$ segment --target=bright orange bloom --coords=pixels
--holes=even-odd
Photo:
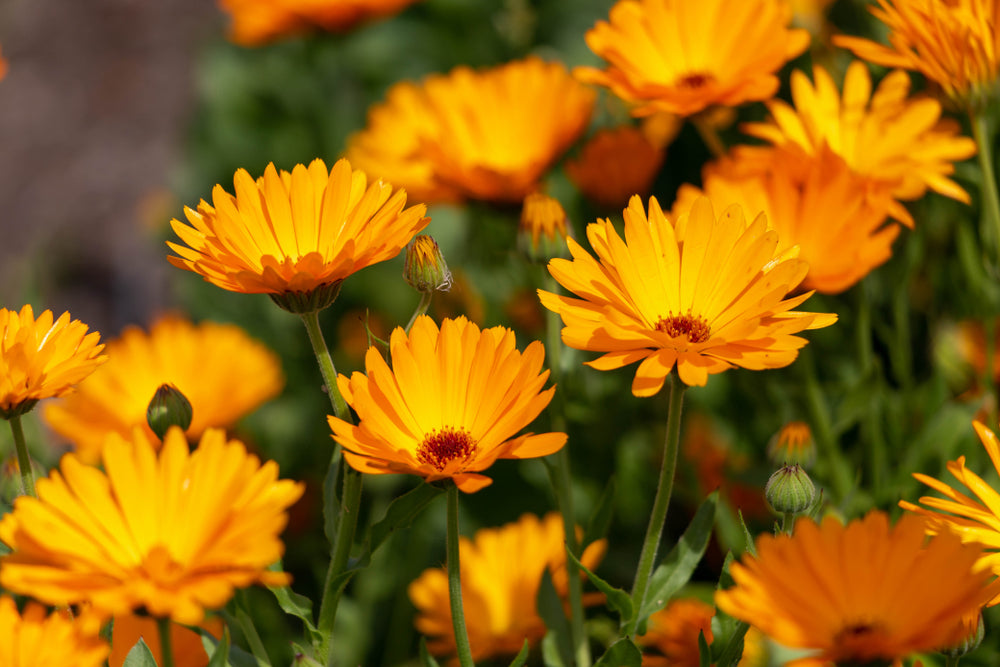
[[[819,524],[805,517],[795,523],[794,535],[764,535],[757,539],[756,558],[747,554],[730,568],[736,587],[715,593],[718,609],[754,625],[776,641],[789,647],[817,649],[816,658],[847,664],[900,660],[914,653],[950,646],[964,637],[963,616],[982,606],[997,590],[990,572],[976,566],[982,551],[976,546],[963,544],[956,536],[945,533],[925,542],[925,523],[919,516],[905,515],[891,528],[886,513],[875,511],[845,526],[832,516]]]
[[[150,617],[130,615],[115,616],[112,631],[112,647],[108,662],[111,667],[122,667],[129,651],[137,644],[140,638],[144,640],[158,665],[162,664],[161,643],[156,620]],[[177,667],[207,667],[209,660],[199,633],[182,625],[171,623],[170,631],[174,662]],[[207,618],[202,625],[218,639],[222,636],[224,625],[220,616]]]
[[[565,165],[566,174],[586,198],[598,206],[611,209],[624,207],[632,195],[648,196],[665,156],[665,151],[652,143],[641,130],[630,126],[623,126],[618,128],[599,131],[585,144],[577,158],[568,160]]]
[[[710,200],[701,198],[673,223],[664,215],[655,197],[650,199],[648,217],[639,197],[633,197],[625,212],[624,242],[609,220],[602,220],[587,227],[587,236],[597,255],[596,260],[574,240],[568,240],[573,260],[553,259],[548,268],[557,281],[580,299],[539,291],[543,306],[563,316],[562,340],[572,348],[606,353],[587,365],[605,371],[641,361],[631,388],[636,397],[656,394],[675,365],[681,380],[688,385],[705,385],[709,374],[719,373],[735,366],[757,370],[788,366],[807,341],[792,334],[833,324],[837,316],[794,311],[811,293],[784,299],[806,277],[807,265],[796,257],[796,249],[778,253],[778,237],[761,214],[748,223],[740,206],[730,206],[717,218]]]
[[[910,84],[907,73],[898,70],[886,76],[872,93],[871,79],[866,64],[856,61],[849,66],[841,96],[829,74],[821,67],[814,67],[815,87],[801,71],[793,72],[791,81],[794,108],[780,100],[768,101],[772,122],[744,124],[742,130],[788,151],[787,160],[799,155],[815,156],[828,146],[845,160],[851,169],[871,180],[877,191],[887,186],[896,199],[918,200],[928,189],[969,204],[969,195],[948,177],[955,172],[953,163],[973,156],[976,151],[974,140],[960,135],[960,126],[950,119],[941,119],[941,103],[931,98],[908,99]],[[913,219],[901,204],[891,202],[890,215],[912,228]],[[749,155],[762,149],[741,148]]]
[[[68,311],[55,320],[52,311],[46,309],[36,320],[31,305],[24,305],[20,312],[0,308],[0,418],[7,419],[27,412],[41,399],[66,395],[108,358],[101,354],[104,345],[99,344],[99,332],[88,333],[88,326],[77,320],[71,320]]]
[[[220,0],[220,7],[230,14],[232,22],[228,36],[232,41],[243,46],[257,46],[274,40],[318,30],[340,33],[349,31],[364,22],[396,14],[419,0]]]
[[[349,138],[346,156],[357,166],[401,186],[419,200],[431,203],[471,199],[499,202],[518,203],[535,190],[546,171],[586,129],[593,108],[595,93],[572,78],[561,63],[546,63],[535,56],[478,72],[462,65],[446,75],[432,75],[419,84],[401,82],[389,89],[386,102],[369,109],[367,128]]]
[[[784,63],[806,50],[810,40],[808,31],[788,28],[792,9],[781,0],[620,0],[611,9],[609,22],[599,21],[585,36],[590,49],[609,63],[608,70],[579,67],[574,72],[581,80],[606,86],[620,98],[636,105],[632,113],[641,117],[661,110],[688,117],[713,105],[737,106],[746,102],[770,99],[780,87],[777,72]]]
[[[358,471],[373,474],[407,473],[422,476],[429,482],[450,478],[464,492],[476,492],[493,481],[481,473],[500,458],[531,458],[549,455],[564,446],[567,436],[563,433],[514,435],[533,421],[549,403],[556,388],[542,389],[550,372],[541,370],[545,350],[540,342],[533,342],[522,353],[516,349],[514,332],[501,326],[482,330],[464,318],[443,320],[440,329],[429,316],[419,316],[408,334],[399,326],[390,337],[391,369],[375,346],[369,349],[366,359],[367,374],[339,375],[338,388],[360,418],[357,426],[332,416],[328,419],[335,438],[344,448],[345,460]]]
[[[171,384],[181,391],[192,405],[193,419],[185,434],[196,441],[207,428],[229,426],[281,391],[284,382],[279,360],[275,354],[234,325],[207,322],[195,325],[177,316],[169,316],[156,321],[148,333],[137,327],[127,328],[119,339],[109,342],[107,349],[110,361],[79,386],[78,391],[60,400],[44,406],[43,417],[52,429],[73,443],[81,460],[90,463],[98,463],[106,436],[113,432],[129,438],[134,428],[144,429],[152,442],[157,441],[146,422],[146,408],[160,384]]]
[[[307,167],[298,164],[291,173],[277,170],[269,163],[262,178],[255,180],[242,168],[234,174],[235,197],[218,185],[212,190],[213,205],[201,200],[197,210],[184,208],[189,225],[174,219],[171,226],[184,244],[167,243],[179,256],[167,257],[174,266],[192,271],[221,288],[242,293],[266,293],[284,307],[298,313],[327,306],[334,299],[343,280],[360,269],[395,257],[429,221],[423,203],[404,210],[407,193],[379,180],[369,184],[365,172],[353,170],[347,160],[340,160],[328,171],[324,161],[316,159]]]
[[[290,580],[286,574],[265,569],[284,553],[279,535],[287,520],[286,509],[302,495],[303,484],[279,479],[275,462],[260,463],[239,441],[227,441],[222,430],[208,430],[193,453],[178,427],[167,433],[160,454],[139,430],[130,442],[111,434],[102,452],[105,472],[81,462],[74,454],[64,455],[59,469],[37,483],[38,499],[23,495],[15,501],[14,510],[0,519],[0,539],[13,550],[0,560],[0,585],[9,590],[28,595],[52,605],[88,604],[99,616],[123,615],[141,608],[149,615],[188,625],[201,624],[205,609],[221,609],[237,588],[259,583],[282,586]]]
[[[713,606],[695,598],[680,598],[671,601],[666,607],[649,616],[647,633],[636,638],[637,643],[645,648],[642,661],[643,667],[697,667],[701,664],[698,637],[702,632],[707,643],[711,644],[713,640],[711,625],[715,610]],[[757,629],[751,627],[744,639],[744,651],[737,667],[751,667],[765,664],[762,637]]]
[[[566,254],[565,238],[570,234],[570,230],[566,213],[558,200],[539,191],[527,196],[524,201],[520,218],[518,241],[523,251],[533,260],[545,260]]]
[[[28,602],[21,615],[13,598],[4,594],[0,599],[0,666],[9,667],[99,667],[103,664],[110,648],[101,638],[84,630],[82,624],[74,621],[71,615],[57,611],[47,615],[47,609],[35,602]]]
[[[879,7],[870,7],[871,13],[888,27],[888,47],[869,40],[850,36],[836,36],[833,44],[851,50],[858,57],[876,64],[918,71],[941,88],[945,96],[960,108],[982,109],[993,99],[1000,69],[1000,0],[878,0]]]
[[[568,595],[568,578],[566,567],[565,534],[561,515],[549,512],[541,521],[533,514],[523,514],[518,521],[499,527],[478,530],[472,540],[462,537],[459,544],[463,606],[473,660],[478,661],[496,656],[513,655],[519,652],[525,640],[534,644],[546,634],[546,625],[537,612],[536,599],[544,571],[549,570],[556,590],[563,599]],[[409,596],[419,614],[415,622],[417,629],[429,638],[427,650],[436,655],[455,655],[456,649],[449,600],[447,575],[444,568],[433,568],[424,571],[409,587]],[[596,568],[604,553],[606,542],[601,540],[588,545],[581,557],[581,562],[590,569]]]

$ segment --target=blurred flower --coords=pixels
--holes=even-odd
[[[942,341],[940,347],[945,348],[938,351],[939,356],[948,354],[947,360],[953,367],[952,374],[964,382],[981,380],[984,376],[987,360],[986,333],[983,321],[977,320],[967,320],[958,323],[951,328],[945,328],[941,335]],[[1000,349],[1000,318],[991,323],[993,351]],[[992,376],[996,382],[1000,378],[1000,356],[994,352],[992,356]],[[968,366],[973,370],[972,377],[969,377]],[[963,362],[967,367],[962,368]]]
[[[962,638],[961,618],[987,601],[997,590],[996,585],[986,585],[992,574],[975,566],[981,552],[978,547],[962,544],[958,537],[945,533],[925,542],[923,519],[906,514],[891,528],[886,513],[874,511],[846,526],[830,516],[820,524],[803,517],[796,522],[793,535],[763,535],[756,541],[757,556],[744,555],[740,562],[730,565],[735,587],[714,594],[719,610],[752,624],[778,642],[790,647],[819,650],[814,657],[843,664],[856,664],[901,659],[918,652],[949,646]]]
[[[969,195],[948,177],[955,172],[953,162],[967,159],[975,154],[976,148],[972,139],[960,135],[960,126],[951,119],[941,119],[941,103],[931,98],[907,99],[910,85],[908,75],[902,71],[892,72],[881,81],[873,94],[867,65],[855,60],[848,68],[842,97],[829,74],[819,66],[814,67],[815,88],[799,69],[792,73],[791,82],[794,108],[781,100],[769,101],[772,122],[744,124],[742,130],[788,151],[787,160],[803,155],[816,156],[826,144],[845,160],[852,170],[872,181],[875,188],[887,185],[896,199],[917,200],[929,189],[968,204]],[[913,219],[902,205],[892,201],[890,214],[908,226],[913,227]],[[763,149],[744,147],[739,150],[752,154]]]
[[[836,0],[784,0],[792,7],[793,25],[806,29],[815,37],[821,37],[827,35],[827,26],[826,15],[829,8]]]
[[[112,631],[112,647],[108,662],[110,667],[123,667],[128,652],[137,644],[140,638],[144,640],[158,665],[162,664],[160,639],[156,620],[149,617],[130,614],[115,616]],[[207,667],[209,660],[199,633],[182,625],[171,623],[170,627],[171,645],[173,650],[174,664],[178,667]],[[224,626],[221,617],[206,618],[201,625],[217,638],[221,638]]]
[[[595,93],[572,78],[561,63],[546,63],[535,56],[478,72],[462,65],[446,75],[432,75],[419,84],[404,82],[395,84],[387,94],[387,101],[369,109],[367,128],[349,138],[346,156],[357,166],[407,189],[414,198],[431,203],[472,199],[496,202],[518,203],[537,188],[543,174],[587,128],[594,103]]]
[[[54,431],[74,444],[80,459],[88,463],[98,463],[106,436],[112,432],[129,439],[134,428],[141,428],[153,439],[153,433],[147,423],[147,407],[159,387],[166,383],[174,385],[191,403],[194,415],[185,435],[196,441],[210,427],[228,427],[280,392],[284,383],[278,356],[235,325],[206,322],[196,325],[175,314],[155,321],[148,333],[137,327],[128,327],[119,338],[108,343],[107,350],[110,361],[81,385],[74,394],[44,406],[43,418]]]
[[[501,326],[482,330],[464,318],[443,321],[440,329],[429,316],[419,316],[408,334],[398,326],[390,338],[391,369],[375,346],[369,349],[366,361],[367,374],[339,375],[338,388],[360,418],[357,426],[331,416],[328,421],[336,439],[344,448],[345,460],[358,471],[374,474],[408,473],[422,476],[429,482],[450,478],[464,492],[476,492],[493,481],[480,473],[500,458],[533,458],[559,451],[568,437],[563,433],[514,435],[533,421],[549,403],[556,388],[542,390],[550,371],[540,372],[545,352],[541,342],[532,342],[522,355],[516,348],[514,332]]]
[[[741,482],[740,478],[751,466],[746,455],[734,449],[729,440],[723,436],[706,415],[696,412],[685,417],[683,440],[681,451],[685,460],[691,464],[697,484],[696,498],[701,499],[717,489],[730,507],[740,510],[744,517],[770,517],[770,512],[765,502],[761,486]]]
[[[286,310],[302,312],[324,308],[335,299],[342,281],[361,268],[395,257],[429,221],[423,203],[404,210],[407,193],[379,180],[369,185],[367,176],[342,159],[329,171],[322,160],[316,159],[307,167],[297,164],[291,173],[277,170],[269,163],[262,178],[255,180],[242,168],[234,175],[235,197],[218,185],[213,189],[213,206],[202,200],[196,209],[184,208],[190,226],[174,219],[171,226],[185,245],[167,242],[171,249],[180,255],[167,257],[173,265],[193,271],[221,288],[242,293],[265,293]]]
[[[8,64],[1,54],[0,57],[0,81],[4,78],[7,72],[8,68]]]
[[[869,7],[870,12],[888,27],[888,47],[863,38],[844,36],[834,36],[834,44],[852,51],[858,57],[879,65],[915,70],[940,87],[947,98],[959,108],[976,110],[984,107],[995,97],[1000,66],[1000,33],[996,27],[1000,16],[1000,4],[995,0],[878,0],[879,7]]]
[[[99,332],[88,333],[88,326],[77,320],[71,320],[68,312],[63,314],[55,321],[51,310],[43,311],[36,320],[31,305],[25,305],[19,312],[0,307],[0,418],[9,419],[31,410],[40,399],[66,395],[108,358],[100,353],[105,346],[99,343]]]
[[[558,200],[540,192],[534,192],[524,199],[520,220],[518,240],[524,252],[533,260],[545,260],[566,254],[566,238],[569,234],[567,215]]]
[[[518,521],[499,527],[478,530],[472,540],[460,538],[460,553],[462,597],[466,622],[473,659],[477,662],[491,657],[517,654],[526,639],[533,645],[545,635],[546,627],[536,608],[536,599],[544,571],[550,571],[557,594],[565,599],[568,594],[564,527],[560,514],[550,512],[541,521],[533,514],[523,514]],[[456,651],[449,601],[447,574],[444,568],[433,568],[424,571],[409,587],[409,596],[419,614],[415,622],[417,629],[429,638],[427,650],[436,655],[453,655]],[[604,554],[606,543],[601,540],[588,545],[580,561],[590,569],[595,568]]]
[[[687,184],[681,186],[670,215],[672,219],[689,210],[698,197],[706,195],[717,205],[739,204],[748,215],[764,214],[768,227],[778,232],[778,253],[798,246],[799,256],[809,267],[802,287],[833,295],[848,289],[890,258],[899,227],[886,219],[891,200],[887,187],[879,192],[868,180],[852,171],[844,160],[823,143],[815,154],[791,161],[782,149],[760,148],[752,155],[736,150],[703,168],[703,190]]]
[[[655,112],[642,118],[640,122],[640,128],[643,135],[651,145],[659,149],[664,149],[672,143],[683,128],[684,124],[684,118],[670,112]],[[735,117],[735,111],[726,107],[714,107],[699,115],[703,120],[715,127],[718,122],[726,123],[726,115],[731,115],[726,126],[730,125]]]
[[[192,454],[180,429],[170,430],[158,455],[144,433],[136,431],[131,442],[112,434],[103,449],[104,472],[79,460],[73,453],[63,457],[60,469],[37,483],[38,499],[22,495],[16,500],[13,511],[0,519],[0,539],[13,550],[0,560],[0,586],[53,605],[87,603],[101,616],[121,615],[140,609],[148,615],[194,626],[202,622],[205,610],[222,608],[237,588],[259,583],[282,586],[290,580],[286,574],[265,569],[284,553],[279,535],[287,520],[286,509],[303,493],[303,484],[279,479],[275,462],[260,463],[239,441],[227,441],[222,430],[208,429]]]
[[[409,244],[406,251],[403,275],[406,282],[418,292],[445,291],[449,290],[452,284],[452,275],[448,268],[444,258],[436,241],[430,235],[417,235]]]
[[[716,610],[713,606],[695,598],[680,598],[671,601],[666,607],[649,616],[647,633],[636,638],[637,643],[645,648],[642,661],[643,667],[699,667],[701,663],[698,639],[699,633],[703,633],[706,643],[711,644],[714,636],[710,626]],[[751,626],[744,639],[744,651],[738,667],[757,667],[765,664],[762,637],[759,631]]]
[[[29,600],[21,615],[12,596],[4,595],[0,597],[0,666],[10,667],[101,667],[110,648],[102,639],[83,630],[81,623],[76,623],[70,614],[63,611],[55,611],[48,615],[46,609],[40,604]]]
[[[591,50],[610,64],[606,71],[584,66],[573,71],[581,80],[608,87],[620,98],[636,105],[633,112],[638,117],[662,110],[688,117],[713,105],[736,106],[747,102],[769,99],[779,90],[779,80],[775,73],[789,60],[803,52],[809,44],[809,34],[806,30],[788,29],[792,10],[783,0],[703,0],[695,4],[688,0],[620,0],[611,9],[609,22],[600,21],[584,35]]]
[[[584,146],[577,158],[568,160],[565,165],[566,174],[587,199],[597,206],[610,209],[624,207],[632,195],[647,196],[665,157],[665,151],[653,144],[644,132],[630,126],[624,126],[598,131]]]
[[[338,33],[350,31],[360,23],[395,14],[419,0],[220,0],[220,7],[230,15],[232,22],[229,33],[230,39],[237,44],[249,47],[258,46],[277,39],[297,35],[318,29]]]
[[[774,463],[782,465],[787,464],[798,464],[808,468],[814,462],[816,455],[816,450],[811,429],[807,423],[800,421],[789,421],[772,438],[767,447],[768,458]]]
[[[656,395],[675,364],[681,381],[689,385],[705,385],[708,376],[738,366],[750,369],[780,368],[791,363],[806,340],[792,334],[833,324],[837,316],[794,311],[811,293],[785,299],[786,293],[798,287],[808,269],[792,250],[777,254],[778,238],[761,215],[748,224],[739,205],[726,208],[718,218],[709,199],[701,198],[674,223],[667,219],[655,198],[650,198],[648,218],[637,195],[624,212],[625,239],[624,243],[609,219],[588,225],[587,235],[598,261],[573,240],[568,240],[573,260],[553,259],[549,264],[550,273],[566,289],[582,298],[567,297],[540,290],[541,304],[563,316],[562,340],[572,348],[606,353],[587,365],[605,371],[641,361],[631,388],[634,396]]]

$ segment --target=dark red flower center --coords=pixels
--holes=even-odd
[[[462,429],[454,429],[450,427],[446,427],[439,430],[435,430],[428,434],[417,448],[416,457],[419,462],[430,465],[439,471],[443,471],[449,462],[458,459],[465,461],[469,460],[476,451],[477,443],[468,432]]]
[[[685,75],[679,78],[676,85],[681,88],[690,89],[698,89],[707,85],[715,80],[715,76],[710,73],[693,72]]]
[[[697,344],[707,341],[710,337],[710,327],[708,323],[703,317],[694,315],[689,311],[688,313],[679,315],[670,314],[666,317],[661,317],[655,324],[656,329],[672,337],[685,336],[689,342]]]

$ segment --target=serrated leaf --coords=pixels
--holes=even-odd
[[[573,665],[573,646],[570,625],[565,615],[562,600],[554,586],[550,572],[547,568],[543,573],[536,599],[536,607],[539,614],[548,629],[548,634],[553,636],[562,663],[566,665]]]
[[[419,652],[420,664],[424,667],[440,667],[439,663],[436,660],[428,651],[425,637],[421,637],[419,648]]]
[[[595,662],[594,667],[641,667],[642,661],[642,655],[640,649],[636,646],[634,642],[627,638],[624,638],[617,641],[609,647],[607,651]]]
[[[578,565],[581,570],[586,573],[589,579],[606,597],[606,606],[617,613],[624,623],[632,619],[634,608],[631,598],[628,593],[623,590],[614,587],[595,574],[585,566],[567,549],[566,551],[569,558]]]
[[[141,637],[128,653],[122,667],[157,667],[157,664],[150,650]]]
[[[613,475],[605,487],[595,509],[592,513],[585,531],[583,544],[588,545],[606,536],[612,519],[616,490],[616,482]]]
[[[530,646],[529,642],[526,638],[521,649],[510,664],[509,667],[522,667],[526,664],[530,651]]]

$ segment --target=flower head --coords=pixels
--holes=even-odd
[[[519,228],[519,242],[525,253],[533,260],[545,260],[566,254],[565,239],[571,234],[567,214],[558,200],[539,191],[526,196],[523,204]]]
[[[409,244],[406,251],[403,276],[407,283],[417,291],[423,293],[435,291],[448,291],[452,284],[452,275],[448,267],[437,243],[430,235],[417,235]]]
[[[338,388],[360,418],[357,426],[332,416],[328,419],[335,438],[344,448],[345,460],[358,471],[374,474],[406,473],[420,475],[430,482],[451,478],[463,492],[476,492],[493,481],[480,473],[500,458],[530,458],[548,455],[560,449],[567,442],[565,433],[515,434],[533,421],[549,403],[556,388],[542,389],[550,372],[541,370],[545,348],[536,340],[522,353],[516,349],[514,332],[501,326],[482,330],[464,318],[443,320],[440,329],[429,316],[419,316],[408,334],[401,327],[394,330],[390,339],[391,369],[375,346],[369,349],[366,359],[367,374],[339,375]]]
[[[51,311],[45,310],[36,320],[31,305],[24,305],[20,312],[0,308],[0,418],[8,419],[28,411],[41,399],[65,395],[99,366],[107,360],[97,332],[88,333],[88,326],[77,320],[71,320],[69,313],[63,313],[56,321]]]
[[[798,421],[790,421],[784,425],[772,438],[767,447],[768,458],[774,463],[781,465],[790,464],[798,464],[808,468],[814,462],[816,455],[816,450],[811,429],[806,422]]]
[[[405,82],[394,85],[388,92],[386,102],[369,110],[367,127],[349,139],[346,156],[359,167],[406,188],[417,199],[430,203],[471,199],[517,204],[537,188],[541,177],[585,129],[590,119],[595,93],[572,78],[563,65],[532,57],[478,72],[462,65],[446,75],[432,75],[419,84]]]
[[[588,225],[587,236],[597,255],[597,260],[572,239],[568,241],[573,260],[553,259],[548,269],[558,282],[580,299],[538,291],[543,305],[563,317],[562,339],[569,347],[606,353],[587,365],[605,371],[641,361],[631,388],[634,395],[647,397],[658,392],[675,365],[681,380],[688,385],[705,385],[708,376],[738,366],[750,369],[780,368],[791,363],[806,340],[792,334],[833,324],[837,316],[794,311],[811,293],[785,298],[805,278],[807,267],[792,250],[777,254],[778,237],[761,214],[748,224],[740,206],[730,206],[717,218],[710,200],[701,198],[673,223],[667,219],[655,198],[650,199],[648,216],[639,197],[633,197],[624,213],[626,238],[623,242],[609,219]]]
[[[297,165],[291,172],[279,171],[270,163],[263,176],[255,181],[243,168],[234,175],[235,197],[216,184],[211,205],[203,200],[196,209],[184,208],[189,225],[175,219],[171,226],[184,244],[167,243],[179,255],[167,257],[173,265],[193,271],[221,288],[242,293],[266,293],[287,309],[302,312],[323,308],[333,301],[343,280],[363,267],[395,257],[429,221],[423,204],[404,209],[407,193],[379,180],[369,184],[367,176],[342,159],[328,171],[324,161],[316,159],[309,166]]]
[[[643,131],[630,126],[623,126],[618,128],[599,131],[584,145],[578,157],[567,161],[565,165],[566,174],[587,199],[599,206],[609,208],[624,207],[632,195],[647,196],[665,157],[665,151],[651,142]]]
[[[715,611],[714,607],[696,598],[679,598],[672,601],[664,608],[652,614],[648,620],[647,632],[637,637],[636,641],[645,648],[642,663],[643,667],[697,667],[701,664],[698,637],[701,632],[707,643],[711,644],[714,638],[711,626]],[[744,639],[744,651],[738,667],[762,664],[762,638],[758,630],[751,627]]]
[[[101,667],[109,651],[108,645],[99,637],[86,631],[83,624],[74,621],[71,615],[58,611],[49,614],[41,604],[29,601],[21,614],[13,598],[4,594],[0,599],[0,664],[4,667],[64,667],[69,664],[78,667]]]
[[[476,662],[492,657],[517,654],[526,639],[533,645],[545,635],[546,627],[536,608],[536,599],[544,571],[550,571],[556,591],[564,598],[568,593],[564,527],[560,514],[550,513],[540,520],[533,514],[523,514],[518,521],[499,527],[478,530],[473,539],[460,538],[460,555],[462,596],[472,656]],[[418,630],[429,637],[428,650],[438,655],[454,654],[456,650],[450,610],[447,575],[442,567],[424,571],[409,587],[409,597],[420,614],[415,623]],[[595,568],[602,558],[606,544],[602,540],[591,544],[582,553],[581,562],[590,569]]]
[[[280,363],[275,354],[235,325],[207,322],[196,325],[178,316],[167,316],[155,322],[148,332],[131,326],[117,339],[110,342],[107,349],[110,361],[80,386],[77,392],[45,406],[43,416],[49,427],[74,444],[81,461],[97,463],[107,434],[114,433],[129,439],[134,428],[141,428],[154,440],[153,433],[147,424],[147,408],[161,384],[172,384],[189,400],[194,414],[185,434],[196,441],[209,427],[228,427],[280,392],[284,383]]]
[[[142,609],[149,615],[191,625],[201,623],[206,609],[220,609],[238,588],[260,583],[279,585],[289,582],[287,575],[265,569],[280,558],[284,549],[279,535],[287,520],[286,509],[302,495],[303,484],[279,479],[275,462],[262,463],[238,441],[227,441],[222,430],[208,430],[192,454],[180,429],[169,431],[159,455],[144,434],[136,430],[131,442],[112,434],[103,449],[104,472],[80,461],[73,453],[63,457],[60,469],[37,483],[38,499],[22,495],[15,501],[14,510],[0,519],[0,539],[13,550],[0,561],[0,586],[54,605],[89,603],[95,612],[106,617]]]
[[[735,106],[772,97],[780,87],[777,72],[786,62],[806,50],[810,40],[808,31],[788,28],[792,10],[783,0],[705,0],[695,3],[685,0],[619,0],[611,9],[609,21],[599,21],[585,36],[590,49],[609,63],[608,69],[578,68],[574,73],[584,81],[606,86],[620,98],[636,105],[633,112],[637,117],[662,110],[688,117],[713,105]]]
[[[817,649],[816,658],[842,663],[865,663],[876,660],[892,661],[919,652],[948,646],[963,638],[962,616],[984,604],[996,591],[996,585],[986,585],[992,574],[975,566],[981,549],[963,543],[954,535],[944,534],[925,542],[925,522],[918,516],[906,515],[893,527],[884,513],[875,511],[845,526],[832,516],[818,524],[807,517],[797,520],[793,535],[764,535],[757,540],[757,557],[746,555],[730,568],[736,587],[715,593],[718,609],[753,624],[776,641],[790,647]]]

